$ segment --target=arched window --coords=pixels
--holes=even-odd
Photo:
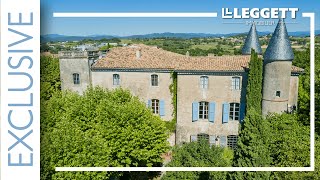
[[[151,77],[151,86],[158,86],[158,75],[154,74],[152,74]]]
[[[240,90],[240,77],[232,77],[232,90]]]
[[[151,105],[152,111],[154,114],[159,114],[159,100],[157,99],[152,99],[151,101]]]
[[[207,89],[208,87],[208,76],[201,76],[200,79],[200,87],[203,89]]]
[[[77,73],[73,73],[73,80],[74,84],[80,84],[80,75]]]
[[[203,102],[199,102],[199,119],[208,119],[208,107],[209,103],[207,102],[201,101]]]
[[[240,103],[230,103],[230,107],[229,116],[230,120],[239,120],[240,114]]]
[[[120,75],[118,74],[113,74],[113,85],[120,85]]]

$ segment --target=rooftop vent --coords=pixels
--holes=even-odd
[[[141,57],[141,50],[137,50],[136,53],[136,59],[140,59]]]

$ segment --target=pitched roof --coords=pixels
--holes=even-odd
[[[250,59],[250,55],[219,56],[188,56],[166,51],[160,48],[140,44],[124,47],[116,47],[111,49],[104,58],[98,60],[92,67],[94,69],[155,69],[167,70],[186,71],[206,71],[221,72],[219,71],[228,72],[235,72],[244,71],[248,66]],[[137,51],[140,51],[140,57],[137,57]]]
[[[249,32],[245,41],[244,45],[242,49],[242,54],[245,55],[250,55],[251,53],[251,49],[254,49],[258,54],[262,54],[262,51],[261,46],[259,42],[259,38],[257,33],[255,23],[253,23]]]
[[[278,61],[293,60],[294,58],[293,50],[292,50],[291,46],[286,27],[284,20],[281,18],[278,23],[276,28],[272,36],[268,46],[264,55],[264,60],[267,61]]]

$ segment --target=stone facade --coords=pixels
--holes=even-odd
[[[268,63],[264,65],[264,73],[263,88],[262,115],[266,115],[271,112],[280,113],[284,112],[288,110],[288,104],[290,89],[291,65],[292,61],[282,61],[278,62],[274,62]]]
[[[142,45],[136,45],[111,49],[103,59],[95,60],[94,55],[83,52],[60,52],[60,72],[63,90],[67,89],[81,93],[90,85],[112,89],[121,87],[130,90],[133,95],[137,96],[158,115],[166,122],[174,119],[173,114],[174,108],[172,103],[173,95],[168,88],[174,82],[170,74],[174,71],[177,75],[177,115],[176,134],[171,135],[169,139],[171,145],[194,141],[200,138],[207,138],[211,145],[229,146],[233,148],[236,143],[239,127],[245,116],[245,104],[248,75],[248,67],[250,60],[249,52],[253,45],[257,48],[260,44],[255,27],[251,29],[247,42],[251,42],[242,56],[222,56],[196,57],[186,56],[166,51],[159,48]],[[280,20],[277,27],[278,31],[274,35],[264,57],[263,97],[262,110],[264,115],[270,112],[280,113],[286,111],[294,110],[297,106],[298,90],[298,76],[303,70],[292,65],[293,56],[289,41],[284,26],[284,22]],[[79,74],[80,83],[75,83],[74,73]],[[157,76],[157,85],[152,84],[152,76]],[[277,47],[286,43],[285,52],[279,51],[283,47]],[[155,107],[152,102],[157,102]]]
[[[61,86],[62,90],[70,90],[75,91],[81,94],[83,93],[83,92],[91,83],[90,72],[91,74],[90,65],[90,61],[88,60],[88,56],[87,52],[61,52],[59,53],[60,61],[59,59],[60,67],[60,72]],[[73,74],[79,74],[80,82],[79,84],[74,84]]]
[[[229,135],[238,135],[239,120],[233,120],[229,119],[228,122],[222,123],[223,111],[223,103],[240,103],[243,109],[245,102],[245,95],[247,80],[247,75],[246,71],[241,73],[218,73],[196,74],[178,74],[177,118],[177,128],[176,141],[177,143],[190,142],[191,136],[199,134],[208,134],[209,136],[222,137],[226,137]],[[193,102],[212,102],[215,104],[214,113],[214,120],[212,123],[207,119],[200,119],[196,121],[193,121],[192,114],[193,113],[192,106]],[[240,77],[240,89],[232,89],[232,77]],[[208,77],[208,88],[202,88],[200,84],[200,77],[204,75]],[[219,137],[215,139],[219,141]],[[244,109],[239,110],[244,112]],[[219,144],[219,142],[214,142],[215,143]]]
[[[170,72],[154,72],[142,71],[138,72],[118,71],[105,70],[103,71],[92,71],[92,86],[98,86],[103,87],[109,89],[119,88],[119,87],[130,90],[132,94],[139,97],[144,103],[148,104],[148,100],[154,99],[163,100],[164,104],[164,116],[161,116],[162,119],[168,121],[173,119],[172,114],[173,114],[172,95],[170,92],[169,87],[172,82]],[[151,75],[154,74],[158,75],[158,86],[151,86]],[[118,74],[120,78],[120,85],[113,85],[113,74]]]

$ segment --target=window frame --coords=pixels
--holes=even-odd
[[[120,84],[120,75],[118,74],[113,74],[113,85],[115,86],[119,86]]]
[[[160,100],[158,99],[151,99],[151,108],[153,113],[156,114],[160,114]]]
[[[238,135],[228,135],[227,138],[227,147],[232,148],[230,149],[236,150],[237,148]]]
[[[241,90],[241,77],[237,76],[233,76],[235,77],[232,77],[232,83],[231,84],[232,90]]]
[[[203,89],[208,89],[209,79],[209,77],[207,76],[200,76],[200,88]]]
[[[204,133],[201,133],[197,134],[197,141],[199,141],[203,138],[204,139],[209,143],[210,143],[209,141],[210,137],[209,134]]]
[[[160,86],[159,85],[159,76],[156,74],[152,74],[151,77],[151,86],[154,87]]]
[[[209,102],[205,101],[200,101],[199,103],[198,116],[199,120],[208,120],[209,116]]]
[[[239,121],[240,119],[240,103],[234,102],[230,103],[229,104],[229,119],[235,121]]]
[[[73,84],[76,85],[80,84],[80,74],[78,73],[73,73]]]

